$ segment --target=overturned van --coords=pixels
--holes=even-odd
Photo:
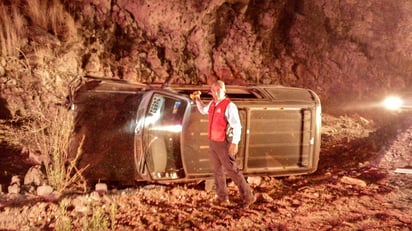
[[[188,97],[195,89],[202,92],[202,99],[206,103],[213,98],[208,94],[209,86],[192,86],[171,85],[166,87],[158,85],[135,84],[120,80],[87,78],[71,97],[71,105],[74,115],[74,131],[72,136],[70,154],[73,158],[80,152],[78,167],[87,169],[83,174],[90,182],[103,181],[114,181],[122,183],[130,183],[138,181],[152,181],[165,183],[195,181],[213,177],[208,156],[207,117],[198,112],[195,103]],[[242,135],[237,156],[237,161],[245,176],[283,176],[313,173],[317,169],[320,149],[321,107],[319,98],[312,90],[279,86],[236,86],[226,85],[226,94],[238,107],[242,125]]]

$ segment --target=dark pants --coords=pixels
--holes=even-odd
[[[253,196],[251,190],[242,173],[238,168],[234,158],[229,155],[229,143],[223,142],[210,141],[209,152],[212,168],[214,172],[215,183],[216,187],[216,193],[219,198],[223,199],[228,197],[228,193],[227,189],[225,172],[232,180],[237,186],[239,190],[242,200],[247,200]]]

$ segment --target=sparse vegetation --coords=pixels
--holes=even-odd
[[[43,122],[39,124],[35,123],[31,130],[37,150],[44,155],[43,162],[44,163],[49,184],[57,191],[62,192],[72,187],[79,188],[86,190],[86,181],[81,174],[85,169],[78,169],[76,166],[77,160],[81,154],[81,144],[74,159],[69,159],[68,153],[70,136],[72,131],[72,116],[70,112],[63,108],[59,108],[55,111],[48,114],[53,113],[52,120]]]
[[[61,209],[57,212],[56,219],[56,230],[59,231],[70,231],[71,229],[71,225],[72,221],[70,217],[67,213],[67,207],[69,202],[68,201],[63,199],[59,204],[59,209]]]
[[[80,222],[81,224],[82,230],[92,230],[99,231],[116,230],[116,222],[117,210],[116,205],[113,203],[107,206],[106,205],[100,206],[100,204],[96,205],[90,210],[90,214],[82,217]],[[62,199],[59,204],[55,217],[56,221],[55,224],[55,231],[68,231],[72,230],[73,220],[72,215],[69,208],[71,203],[69,199]],[[77,230],[76,226],[74,230]]]
[[[36,41],[36,35],[30,35],[30,33],[38,33],[39,31],[44,34],[49,33],[62,41],[68,41],[77,37],[77,29],[73,17],[64,9],[64,5],[58,0],[32,0],[28,1],[20,0],[7,4],[0,1],[0,55],[4,57],[11,56],[19,56],[23,46],[27,44],[28,37],[30,37]],[[39,45],[50,46],[47,42],[43,44],[38,40]]]
[[[115,204],[111,204],[110,211],[110,226],[111,230],[115,230],[116,220],[117,208]]]
[[[97,207],[93,209],[93,212],[91,217],[86,216],[81,219],[82,220],[82,224],[83,230],[102,231],[112,230],[116,230],[115,228],[116,220],[115,215],[116,217],[116,208],[114,204],[111,204],[110,210],[108,214],[106,210],[108,208],[104,205],[101,207]]]
[[[109,226],[107,218],[103,209],[103,208],[98,207],[100,208],[96,208],[93,213],[91,223],[89,227],[87,227],[89,231],[90,230],[99,231],[104,230],[108,230]]]
[[[77,35],[77,30],[73,18],[65,10],[63,5],[60,0],[32,0],[27,2],[27,10],[26,15],[30,18],[32,22],[30,26],[36,26],[41,28],[55,36],[64,41],[73,38]]]
[[[17,56],[19,51],[20,46],[21,46],[25,39],[24,15],[20,14],[19,9],[17,4],[13,4],[12,6],[8,6],[1,2],[0,3],[0,55],[5,57],[8,56]]]
[[[53,63],[56,57],[60,55],[53,46],[69,41],[77,36],[77,31],[74,20],[66,10],[60,0],[19,0],[15,1],[0,1],[0,56],[5,61],[1,64],[6,72],[5,81],[1,87],[6,89],[2,97],[6,97],[13,119],[9,121],[1,121],[1,130],[0,137],[4,137],[4,141],[17,147],[25,147],[29,152],[40,156],[40,160],[44,163],[49,184],[58,191],[62,192],[72,187],[85,187],[81,174],[82,170],[76,168],[75,163],[80,154],[80,150],[74,160],[69,160],[67,151],[72,122],[68,111],[57,106],[63,99],[65,92],[61,90],[67,81],[63,78],[69,79],[73,74],[63,73],[59,67]],[[30,94],[20,94],[20,98],[9,101],[7,97],[8,89],[13,89],[17,92],[30,92]],[[42,95],[50,95],[47,99]]]

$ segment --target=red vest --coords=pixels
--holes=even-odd
[[[220,102],[216,105],[215,106],[215,101],[212,101],[208,111],[208,119],[209,123],[208,134],[209,139],[213,141],[225,141],[226,135],[226,130],[228,122],[227,121],[225,115],[225,113],[227,106],[230,102],[231,101],[227,98],[226,98]]]

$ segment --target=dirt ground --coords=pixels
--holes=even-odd
[[[412,165],[412,118],[407,116],[395,116],[386,122],[378,123],[355,114],[347,116],[339,116],[323,115],[322,142],[319,169],[310,175],[274,178],[265,176],[259,185],[251,184],[258,200],[248,210],[238,207],[240,199],[235,186],[229,182],[231,205],[225,207],[210,205],[209,200],[213,197],[213,193],[204,191],[204,184],[155,185],[149,184],[123,189],[111,186],[108,192],[102,195],[94,193],[64,195],[58,198],[41,198],[29,193],[11,194],[0,195],[0,230],[160,230],[406,230],[412,230],[412,174],[395,173],[396,169]],[[2,171],[23,171],[26,165],[16,163],[16,159],[7,155],[3,145],[1,167]],[[4,192],[7,185],[2,184]]]

